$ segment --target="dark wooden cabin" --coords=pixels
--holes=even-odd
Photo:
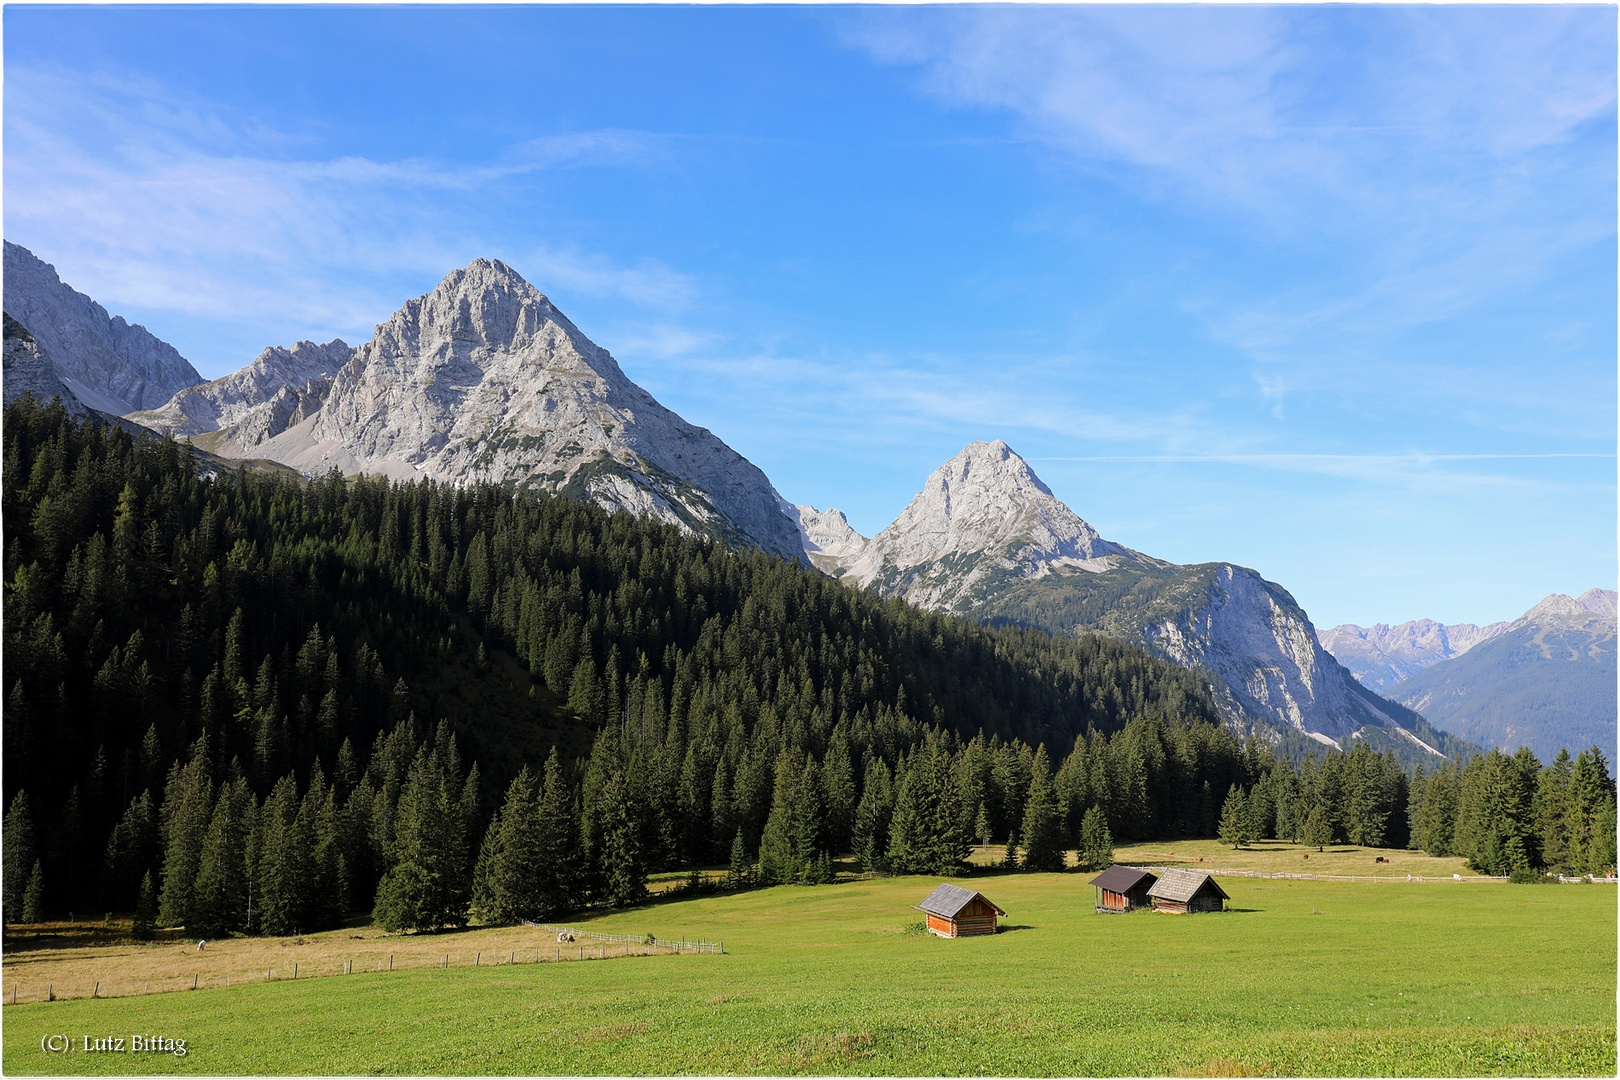
[[[1148,891],[1155,910],[1176,913],[1222,911],[1228,896],[1208,873],[1188,870],[1166,870]]]
[[[996,934],[996,918],[1007,913],[975,891],[948,884],[942,884],[915,908],[925,914],[927,930],[943,937],[953,937]]]
[[[1145,870],[1115,864],[1092,880],[1091,884],[1097,888],[1096,911],[1100,913],[1121,913],[1148,907],[1152,904],[1147,892],[1158,879],[1155,875]]]

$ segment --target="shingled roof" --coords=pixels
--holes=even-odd
[[[1110,892],[1124,894],[1137,887],[1144,879],[1151,883],[1156,880],[1154,874],[1136,867],[1117,865],[1112,865],[1091,881],[1092,885]]]
[[[1207,884],[1214,892],[1224,899],[1231,899],[1212,878],[1209,874],[1197,871],[1170,869],[1163,872],[1156,883],[1148,891],[1149,896],[1177,902],[1187,902]]]
[[[1000,915],[1005,916],[1005,912],[978,892],[949,884],[942,884],[917,906],[922,911],[945,918],[953,918],[976,898],[982,899]]]

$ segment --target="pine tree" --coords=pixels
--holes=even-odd
[[[738,829],[732,844],[726,882],[726,887],[731,890],[737,890],[745,887],[750,883],[752,875],[752,867],[749,860],[742,830]]]
[[[1044,743],[1033,756],[1031,779],[1021,831],[1024,844],[1024,868],[1035,872],[1058,872],[1064,869],[1065,855],[1063,848],[1063,814],[1058,802]]]
[[[474,910],[485,922],[506,923],[541,917],[547,907],[545,893],[544,835],[541,819],[540,792],[526,765],[509,786],[505,802],[487,829],[475,876]]]
[[[1319,805],[1312,806],[1305,818],[1302,830],[1301,842],[1305,845],[1317,847],[1319,852],[1323,850],[1326,844],[1333,842],[1333,832],[1323,808]]]
[[[159,923],[165,926],[189,925],[194,917],[192,906],[194,889],[203,846],[213,809],[212,784],[207,772],[209,755],[205,736],[193,751],[192,760],[179,771],[163,802],[162,812],[165,818],[166,844],[160,898]]]
[[[446,725],[441,725],[436,744],[421,746],[401,792],[393,823],[393,840],[389,847],[390,866],[378,886],[375,917],[389,931],[405,929],[438,931],[444,927],[465,925],[470,901],[469,814],[459,770],[459,759]],[[473,775],[466,777],[466,795],[476,791]]]
[[[771,808],[760,839],[759,868],[761,881],[766,884],[781,884],[796,881],[804,868],[805,859],[801,841],[801,793],[803,756],[784,748],[777,758]]]
[[[646,892],[647,870],[641,843],[636,810],[622,776],[615,774],[602,791],[602,833],[603,898],[609,905],[618,906],[636,903],[644,899]]]
[[[18,790],[6,814],[0,834],[3,838],[3,880],[4,895],[0,902],[9,919],[10,913],[22,911],[31,867],[35,860],[35,843],[33,822],[26,791]]]
[[[890,771],[882,759],[875,757],[867,764],[864,788],[856,810],[853,838],[854,850],[858,861],[865,872],[877,872],[887,868],[890,827],[894,809],[894,795]]]
[[[822,801],[825,808],[826,830],[826,850],[830,852],[850,850],[857,803],[854,770],[848,745],[841,729],[835,729],[821,767]]]
[[[950,874],[958,872],[972,847],[971,824],[961,810],[959,790],[951,781],[951,757],[941,733],[930,733],[908,760],[890,824],[888,860],[892,869],[904,873]]]
[[[43,921],[43,907],[44,889],[42,863],[36,859],[27,880],[24,892],[22,908],[22,922],[29,924],[36,924]]]
[[[1104,869],[1113,863],[1113,842],[1105,817],[1099,805],[1093,805],[1084,815],[1081,830],[1080,856],[1083,870],[1093,871]]]
[[[157,893],[151,872],[146,871],[140,885],[138,901],[131,928],[132,936],[137,940],[150,940],[154,935],[157,907]]]
[[[579,893],[579,870],[576,838],[579,832],[572,790],[566,779],[557,750],[553,747],[545,765],[538,817],[539,842],[537,859],[540,870],[537,894],[537,911],[541,919],[554,917],[572,908]]]
[[[1001,864],[1004,869],[1015,870],[1019,868],[1018,832],[1016,826],[1009,830],[1007,841],[1005,845]]]
[[[306,834],[299,817],[300,806],[295,778],[289,774],[278,781],[260,811],[257,873],[255,879],[260,931],[268,935],[283,936],[315,928],[307,922],[312,892],[309,858],[312,838]]]
[[[254,801],[244,779],[222,785],[201,849],[191,912],[187,924],[188,932],[200,937],[220,937],[232,930],[245,928],[247,922],[248,868],[246,862],[246,834],[253,824]]]
[[[1219,828],[1219,839],[1222,844],[1230,844],[1234,849],[1246,846],[1252,840],[1248,811],[1244,791],[1234,783],[1230,788],[1222,809]]]

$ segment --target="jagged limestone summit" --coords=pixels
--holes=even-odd
[[[229,375],[181,391],[159,408],[131,413],[128,418],[158,432],[178,436],[213,435],[203,443],[213,449],[226,448],[239,456],[253,451],[261,443],[314,414],[323,403],[337,372],[355,352],[339,338],[320,346],[305,340],[288,347],[267,347],[251,364]]]
[[[110,316],[100,304],[61,281],[54,268],[20,245],[4,242],[4,310],[28,330],[51,361],[58,377],[86,406],[112,415],[161,406],[180,390],[204,381],[191,364],[171,345],[153,336],[142,326],[129,324],[120,316]]]
[[[896,521],[868,541],[852,530],[841,513],[796,507],[805,550],[817,566],[853,584],[953,613],[1038,626],[1062,635],[1091,629],[1147,647],[1157,654],[1209,674],[1214,695],[1232,723],[1261,724],[1332,746],[1355,736],[1408,756],[1437,758],[1443,740],[1415,714],[1366,690],[1321,646],[1308,617],[1286,590],[1246,568],[1227,563],[1178,566],[1108,540],[1057,498],[1006,442],[974,442],[934,472]]]

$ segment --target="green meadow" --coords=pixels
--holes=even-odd
[[[3,1063],[6,1073],[634,1074],[675,1073],[989,1075],[1615,1075],[1617,897],[1612,887],[1473,884],[1377,884],[1221,878],[1234,910],[1209,915],[1096,915],[1086,876],[980,874],[969,881],[1009,913],[993,938],[945,940],[914,932],[916,904],[938,879],[896,878],[657,903],[574,924],[622,932],[725,939],[728,955],[687,955],[363,974],[142,996],[6,1006]],[[41,1039],[54,1033],[72,1037],[151,1033],[187,1040],[187,1056],[42,1052]]]

